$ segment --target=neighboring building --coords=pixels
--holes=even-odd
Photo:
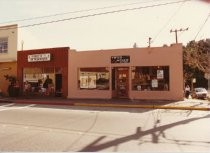
[[[67,97],[68,91],[68,67],[69,47],[62,47],[60,48],[50,48],[38,49],[30,50],[18,51],[17,64],[17,75],[21,89],[21,90],[26,96],[30,95],[31,96],[47,96],[51,95],[53,96],[55,95],[60,96]],[[48,75],[51,80],[46,90],[44,83],[47,78]]]
[[[5,80],[4,75],[9,75],[16,76],[23,95],[39,96],[61,96],[69,98],[102,99],[123,98],[131,99],[166,100],[183,100],[183,59],[182,44],[174,44],[168,47],[166,46],[163,47],[131,48],[103,50],[87,51],[78,51],[72,50],[68,47],[38,49],[19,51],[17,53],[17,25],[6,26],[0,27],[0,89],[6,95],[9,82]],[[48,80],[48,87],[45,87],[45,80]]]
[[[106,99],[117,98],[140,99],[169,100],[183,100],[183,59],[182,44],[174,44],[169,47],[139,48],[117,49],[90,51],[70,51],[68,62],[68,98],[91,98]]]
[[[174,44],[169,47],[132,48],[89,51],[82,51],[78,52],[67,47],[38,49],[30,50],[18,51],[17,66],[17,76],[19,83],[24,95],[39,96],[61,96],[72,99],[74,98],[95,99],[109,99],[116,98],[137,99],[160,100],[183,100],[183,61],[182,44]],[[47,89],[45,86],[45,80],[47,80],[47,76],[49,76],[51,82]]]
[[[17,76],[17,62],[15,61],[13,62],[0,62],[0,90],[2,91],[3,95],[8,95],[8,94],[7,90],[9,85],[9,81],[5,79],[7,78],[4,77],[4,75]]]
[[[9,83],[5,78],[4,75],[9,75],[16,76],[17,68],[17,36],[18,34],[17,25],[15,24],[16,25],[0,26],[0,82],[0,90],[2,90],[3,94],[6,95],[7,95],[7,90]]]
[[[12,62],[17,60],[17,37],[18,33],[17,29],[17,25],[15,24],[16,25],[0,26],[0,62],[8,62],[12,61]]]

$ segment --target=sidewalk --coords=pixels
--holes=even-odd
[[[43,99],[33,98],[35,99],[29,98],[27,99],[23,97],[18,97],[20,98],[0,98],[0,103],[9,103],[30,104],[35,104],[56,105],[66,105],[73,106],[100,107],[113,107],[118,108],[116,107],[123,108],[137,108],[158,109],[168,109],[189,110],[193,110],[210,111],[210,103],[208,100],[190,99],[186,99],[182,101],[170,101],[150,100],[139,100],[119,99],[76,99],[54,98],[55,97],[47,98],[41,98]]]

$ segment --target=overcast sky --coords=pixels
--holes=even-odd
[[[68,46],[73,49],[80,50],[115,49],[113,48],[131,48],[135,42],[138,47],[147,47],[149,37],[151,37],[153,42],[152,42],[151,46],[161,46],[164,44],[168,44],[175,43],[175,33],[170,33],[170,30],[190,28],[188,31],[178,32],[178,41],[184,44],[196,38],[196,40],[210,38],[210,19],[206,19],[210,14],[210,4],[197,0],[193,0],[184,2],[180,0],[0,0],[0,25],[18,24],[21,28],[18,29],[18,50],[21,50],[21,42],[24,41],[24,49],[50,48],[55,47],[63,47]],[[69,19],[61,22],[32,26],[31,25],[46,22],[57,21],[62,19]],[[116,10],[119,13],[109,13]],[[109,14],[95,15],[107,12]],[[127,11],[120,11],[126,9],[131,9]],[[89,16],[85,18],[79,18],[84,16]]]

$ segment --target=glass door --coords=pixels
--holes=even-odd
[[[127,70],[130,70],[126,67],[122,68],[117,68],[117,79],[116,77],[117,81],[117,97],[120,98],[128,98],[129,82],[129,71]]]

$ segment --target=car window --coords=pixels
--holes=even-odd
[[[199,89],[195,89],[196,92],[200,92],[200,90]]]
[[[198,88],[194,90],[197,92],[205,92],[207,90],[204,88]]]

